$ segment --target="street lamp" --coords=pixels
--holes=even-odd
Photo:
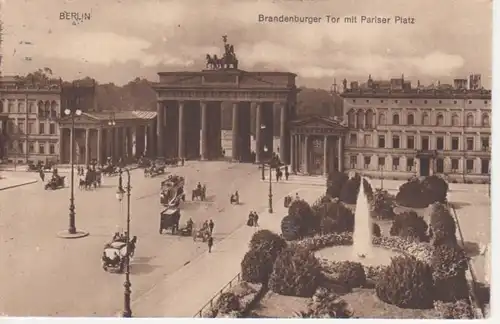
[[[70,195],[69,218],[69,226],[67,231],[63,231],[57,234],[60,238],[78,238],[87,236],[90,233],[83,231],[77,231],[75,221],[75,215],[74,192],[74,143],[75,121],[75,116],[80,116],[83,112],[79,109],[65,109],[64,114],[71,117],[71,123],[70,146],[70,162],[71,166],[70,181]]]
[[[121,169],[119,171],[119,181],[118,188],[116,194],[117,199],[121,202],[123,199],[126,192],[127,199],[127,213],[126,236],[126,240],[127,252],[125,256],[126,260],[126,266],[124,288],[124,309],[122,314],[124,318],[128,318],[132,317],[132,312],[130,302],[131,291],[130,272],[130,253],[129,249],[130,241],[130,208],[131,186],[131,177],[128,169]],[[123,183],[122,176],[123,170],[127,173],[127,184],[125,190],[123,187]]]
[[[269,187],[268,202],[269,206],[268,207],[268,211],[269,213],[273,213],[272,200],[273,195],[272,194],[272,173],[273,159],[270,159],[269,162]],[[264,152],[268,153],[268,149],[267,146],[264,146]],[[264,163],[263,165],[263,170],[264,168]]]
[[[265,180],[265,165],[263,157],[261,156],[260,158],[262,159],[262,171],[261,176],[262,180]],[[260,137],[260,141],[262,141],[262,134],[265,129],[266,129],[266,125],[262,124],[260,126],[260,133],[261,131]],[[257,147],[257,149],[259,152],[260,153],[261,148],[259,147]],[[267,152],[267,148],[265,147],[264,146],[264,151]],[[258,155],[260,156],[260,154]]]
[[[116,121],[114,113],[111,113],[108,122],[108,126],[112,127],[116,126]],[[115,149],[114,144],[115,140],[114,137],[111,141],[111,157],[114,161],[115,152]],[[116,136],[116,134],[113,135]]]

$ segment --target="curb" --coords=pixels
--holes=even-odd
[[[29,180],[31,181],[21,183],[19,184],[8,186],[1,188],[0,187],[0,191],[11,189],[27,185],[33,184],[38,182],[38,180]]]

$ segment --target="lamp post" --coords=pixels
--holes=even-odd
[[[126,260],[126,266],[124,288],[124,309],[122,315],[123,317],[128,318],[132,317],[132,312],[130,302],[131,291],[130,272],[130,253],[129,249],[130,237],[130,208],[131,186],[131,179],[129,170],[127,169],[120,169],[119,174],[119,183],[118,188],[116,194],[117,199],[121,202],[124,198],[124,194],[126,193],[127,199],[127,213],[126,236],[127,252],[125,256]],[[123,170],[127,173],[127,185],[124,191],[122,176]]]
[[[265,180],[265,165],[263,157],[259,154],[262,161],[262,169],[261,176],[262,180]],[[266,125],[262,124],[260,126],[260,141],[262,141],[262,134],[266,128]],[[260,152],[261,148],[259,147],[255,148]],[[264,149],[266,149],[265,147]]]
[[[116,121],[114,113],[111,113],[108,122],[108,126],[111,126],[109,127],[114,128],[115,125],[116,127]],[[112,160],[114,160],[115,154],[115,149],[114,144],[115,140],[114,136],[116,136],[113,131],[113,137],[111,140],[111,156]],[[113,163],[113,161],[110,162]]]
[[[83,112],[79,109],[65,109],[64,114],[71,117],[70,149],[70,162],[71,166],[70,177],[70,195],[69,218],[69,226],[67,231],[58,232],[58,236],[62,238],[79,238],[87,236],[90,233],[83,231],[77,231],[76,226],[75,215],[74,192],[74,144],[75,120],[75,116],[80,116]]]
[[[274,160],[270,159],[269,166],[269,185],[268,204],[268,211],[269,213],[273,213],[272,198],[273,197],[272,192],[272,171],[273,161]],[[267,146],[264,146],[264,152],[268,153],[268,149]],[[264,163],[263,165],[263,170],[264,168]]]

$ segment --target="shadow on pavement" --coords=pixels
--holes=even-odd
[[[467,202],[450,202],[450,206],[451,204],[455,209],[459,209],[467,206],[470,206],[471,204]]]
[[[132,262],[130,265],[130,273],[134,275],[147,274],[148,274],[154,271],[155,269],[160,267],[160,266],[148,264],[154,258],[150,257],[135,257],[137,258],[133,258]]]

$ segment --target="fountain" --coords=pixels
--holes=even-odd
[[[367,178],[361,178],[361,184],[356,203],[354,221],[353,246],[337,246],[323,249],[317,252],[318,257],[334,261],[350,261],[359,262],[364,264],[373,266],[390,264],[391,258],[397,254],[396,252],[379,247],[373,246],[372,241],[372,221],[370,213],[370,205],[367,197],[363,189],[365,180],[370,183]]]

